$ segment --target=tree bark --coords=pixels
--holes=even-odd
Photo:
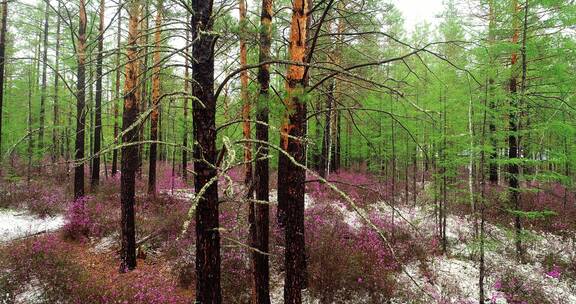
[[[55,59],[54,68],[55,71],[54,76],[53,118],[53,126],[52,137],[53,149],[52,154],[57,157],[60,156],[64,156],[64,149],[63,144],[59,143],[60,139],[60,133],[58,129],[60,123],[59,102],[59,60],[60,52],[61,30],[61,21],[58,16],[56,27]],[[58,14],[60,13],[61,7],[61,1],[58,1]],[[56,158],[53,159],[55,162]]]
[[[196,302],[204,304],[218,304],[222,302],[220,282],[220,247],[219,220],[218,191],[216,175],[216,127],[215,123],[216,105],[214,94],[214,50],[217,37],[212,31],[213,22],[212,18],[213,0],[193,0],[192,5],[193,15],[191,20],[192,36],[192,56],[194,60],[192,66],[192,90],[195,97],[193,107],[194,151],[195,189],[197,194],[206,186],[204,194],[198,201],[196,212]]]
[[[135,200],[135,178],[138,160],[137,156],[138,150],[137,144],[139,133],[138,129],[135,125],[139,114],[138,83],[138,66],[139,62],[138,57],[138,27],[141,5],[138,0],[133,0],[128,3],[129,26],[127,52],[126,77],[124,89],[123,132],[123,143],[121,161],[121,210],[122,244],[120,272],[124,272],[134,269],[136,265],[135,222],[134,206]]]
[[[114,145],[112,163],[111,175],[116,176],[117,170],[118,148],[117,149],[118,141],[118,128],[119,130],[118,122],[119,108],[118,104],[121,97],[120,96],[120,58],[121,53],[120,49],[121,45],[121,18],[122,6],[119,6],[118,10],[117,31],[117,35],[116,40],[117,44],[116,63],[115,90],[114,113]]]
[[[156,195],[156,171],[157,149],[157,145],[155,142],[158,137],[158,108],[160,100],[160,63],[161,31],[160,29],[162,25],[162,0],[157,0],[157,12],[155,24],[155,50],[153,56],[152,94],[152,110],[151,114],[150,137],[151,141],[149,155],[148,191],[148,195]]]
[[[96,67],[96,84],[95,109],[94,137],[93,142],[94,142],[93,153],[91,185],[93,189],[99,185],[100,177],[100,154],[102,135],[102,112],[101,108],[102,100],[102,74],[103,52],[104,28],[104,18],[105,2],[104,0],[100,0],[99,17],[99,25],[98,48]]]
[[[147,79],[148,67],[148,45],[149,15],[150,0],[143,0],[143,6],[142,16],[143,20],[140,20],[140,25],[139,34],[140,44],[142,49],[138,56],[139,68],[138,76],[139,90],[137,97],[139,101],[139,109],[140,113],[145,113],[149,104],[149,100],[147,96],[148,90],[148,83]],[[146,146],[142,141],[144,141],[144,123],[143,121],[139,131],[139,135],[138,139],[139,143],[137,146],[138,150],[137,175],[139,179],[142,178],[142,168],[144,155],[144,151]]]
[[[491,117],[489,127],[491,144],[493,149],[489,156],[489,180],[491,184],[496,185],[498,184],[498,166],[496,162],[498,157],[498,144],[496,138],[496,116],[494,113],[496,110],[496,104],[494,90],[494,78],[491,76],[488,81],[490,102],[489,103],[490,108],[491,112]],[[488,41],[491,45],[495,42],[495,13],[494,0],[489,0],[489,18]],[[490,50],[490,58],[491,64],[494,64],[494,58]]]
[[[184,97],[183,114],[183,122],[184,128],[183,132],[182,165],[182,177],[185,182],[189,181],[188,180],[188,172],[187,170],[188,160],[188,104],[189,100],[188,95]],[[185,57],[184,91],[186,95],[190,94],[189,93],[189,45],[190,41],[189,39],[190,35],[189,31],[186,31],[186,40]],[[190,16],[191,15],[187,14],[186,20],[190,20]]]
[[[77,199],[84,196],[84,152],[86,112],[85,111],[85,81],[86,39],[86,32],[87,18],[86,13],[85,0],[80,0],[79,23],[78,33],[77,54],[78,67],[77,70],[77,87],[76,128],[75,153],[74,195],[74,198]]]
[[[270,78],[269,65],[260,65],[258,72],[259,94],[256,112],[256,119],[258,123],[255,125],[257,143],[255,144],[256,152],[255,173],[254,177],[256,198],[260,203],[256,203],[255,210],[255,232],[252,236],[252,246],[265,254],[269,252],[269,204],[269,165],[268,156],[269,150],[266,144],[269,139],[269,94]],[[258,252],[254,252],[252,257],[253,261],[253,287],[255,290],[255,304],[270,304],[269,287],[269,256]],[[260,21],[261,25],[260,30],[260,37],[259,62],[261,63],[269,60],[272,36],[272,26],[273,0],[262,0]]]
[[[47,64],[48,42],[49,13],[49,3],[50,2],[46,1],[45,13],[43,29],[43,40],[42,63],[42,72],[41,87],[40,106],[39,123],[38,144],[38,148],[42,154],[44,147],[44,139],[45,119],[45,115],[46,109],[45,109],[47,86]]]
[[[509,160],[508,169],[509,179],[508,177],[510,202],[515,211],[520,211],[519,188],[519,167],[517,160],[519,157],[519,151],[518,118],[517,114],[518,108],[517,79],[517,73],[516,69],[517,59],[517,54],[514,50],[511,56],[511,76],[509,84],[510,100],[509,125],[509,133],[508,140],[509,144],[508,151],[508,156]],[[521,259],[522,255],[521,229],[522,229],[520,216],[517,213],[514,218],[515,238],[517,259]],[[519,6],[517,0],[512,0],[513,10],[513,27],[514,31],[512,39],[512,44],[517,44],[519,36],[519,27],[517,19],[517,15],[519,12]]]
[[[250,141],[251,137],[251,132],[250,115],[251,107],[248,92],[248,84],[249,80],[248,75],[248,70],[244,70],[240,73],[241,85],[242,115],[243,121],[243,136],[246,141],[244,145],[245,176],[244,183],[248,188],[252,182],[252,161],[251,163],[252,155],[252,146]],[[239,0],[240,21],[240,64],[243,68],[247,65],[246,26],[246,21],[247,7],[246,0]],[[249,194],[249,198],[251,198],[252,194]]]
[[[4,82],[5,60],[6,39],[7,31],[7,27],[8,1],[4,1],[2,4],[2,15],[1,19],[0,40],[0,155],[2,155],[2,123],[3,125],[2,118],[3,109],[4,91]]]
[[[329,175],[331,167],[331,163],[332,135],[332,110],[334,102],[334,83],[332,82],[329,87],[327,96],[326,101],[325,122],[323,135],[322,148],[321,160],[320,169],[320,175],[324,178]]]
[[[284,226],[285,238],[285,268],[286,274],[284,290],[284,303],[289,304],[298,304],[302,303],[301,289],[305,287],[306,264],[305,259],[304,217],[305,170],[293,162],[304,164],[306,147],[303,138],[306,134],[306,125],[307,107],[304,99],[305,89],[305,68],[301,66],[289,65],[286,85],[287,95],[284,104],[286,108],[281,128],[280,141],[280,146],[293,160],[283,153],[280,152],[278,170],[278,217],[280,224]],[[291,60],[295,62],[306,62],[306,45],[308,14],[308,0],[294,0],[293,5],[293,11],[291,25],[289,52]]]

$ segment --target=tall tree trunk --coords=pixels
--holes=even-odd
[[[77,87],[76,128],[75,153],[74,195],[74,198],[77,199],[84,196],[84,153],[85,131],[86,114],[85,109],[85,81],[86,41],[86,34],[87,18],[86,13],[85,0],[80,0],[79,23],[78,33],[77,52],[78,69],[77,72]]]
[[[98,48],[96,67],[96,84],[95,109],[94,137],[93,141],[94,145],[93,152],[92,170],[91,185],[93,189],[99,185],[100,177],[100,154],[102,135],[103,135],[101,131],[102,127],[102,112],[101,108],[102,100],[102,74],[103,52],[104,28],[104,20],[105,0],[100,0],[99,17],[99,25]]]
[[[143,20],[140,20],[140,28],[139,32],[140,44],[142,49],[139,53],[139,77],[138,82],[140,86],[140,90],[138,93],[138,97],[140,109],[139,108],[140,113],[145,113],[148,106],[148,99],[147,95],[148,91],[148,82],[147,78],[148,68],[148,46],[149,14],[149,10],[150,0],[144,0],[142,16]],[[142,142],[144,139],[144,121],[138,129],[139,131],[138,157],[137,172],[138,178],[142,178],[142,168],[144,153],[146,145]]]
[[[120,77],[121,73],[120,68],[120,57],[121,53],[120,49],[121,45],[121,17],[122,7],[120,4],[118,8],[117,21],[117,35],[116,40],[117,44],[116,63],[115,90],[114,113],[114,144],[112,164],[111,175],[116,176],[117,170],[118,148],[117,149],[118,141],[118,128],[119,130],[118,122],[119,108],[118,104],[120,100]]]
[[[54,157],[53,161],[55,161],[57,157],[64,156],[64,148],[60,142],[61,141],[60,134],[58,128],[60,124],[59,101],[59,62],[60,50],[61,32],[60,34],[61,26],[61,20],[58,15],[56,29],[55,56],[54,71],[55,69],[54,78],[54,86],[53,109],[53,124],[52,137],[53,149],[52,153]],[[57,13],[59,14],[61,9],[61,1],[58,1],[58,9]]]
[[[490,102],[489,103],[491,112],[491,116],[489,128],[491,145],[493,150],[490,154],[489,165],[489,181],[494,185],[498,184],[498,166],[496,162],[498,157],[498,143],[496,137],[496,115],[494,114],[496,110],[496,104],[494,90],[494,78],[491,76],[488,81]],[[488,41],[490,45],[493,45],[495,40],[495,13],[494,0],[489,0],[489,18]],[[494,57],[492,54],[493,50],[490,50],[490,62],[494,67]]]
[[[88,134],[87,138],[88,138],[89,155],[88,160],[89,158],[89,175],[92,176],[92,167],[94,154],[93,151],[94,139],[93,141],[94,123],[94,92],[93,83],[94,75],[93,66],[92,51],[90,51],[87,62],[89,63],[88,66],[88,100],[87,104],[88,118]]]
[[[4,91],[4,81],[5,59],[6,39],[7,31],[7,23],[8,5],[8,1],[4,1],[2,4],[2,15],[1,19],[0,40],[0,158],[2,154],[2,123],[3,125],[2,118],[3,109]]]
[[[155,142],[158,137],[158,107],[160,100],[160,58],[161,36],[162,16],[162,0],[157,0],[157,12],[155,24],[155,50],[153,56],[152,94],[152,109],[151,116],[150,137],[151,141],[149,153],[148,193],[150,195],[156,195],[156,171],[157,149],[157,145]]]
[[[332,82],[329,87],[327,96],[326,101],[325,122],[323,134],[322,147],[321,159],[320,170],[320,175],[324,178],[329,175],[330,171],[331,164],[330,159],[331,159],[332,137],[332,109],[334,101],[334,83]]]
[[[480,229],[479,236],[480,240],[479,249],[480,253],[479,264],[479,304],[485,304],[485,275],[486,271],[485,266],[485,199],[486,188],[485,167],[485,153],[484,149],[480,149],[480,161],[479,168],[481,189],[479,203],[480,215]],[[482,147],[485,145],[487,112],[486,102],[490,88],[486,87],[486,96],[484,106],[482,126],[482,130],[480,146]],[[490,80],[485,83],[489,84]],[[475,215],[476,219],[477,215]]]
[[[304,66],[289,65],[286,85],[287,97],[284,101],[286,109],[281,127],[280,146],[290,156],[280,153],[278,169],[278,215],[280,222],[284,227],[285,237],[285,267],[286,275],[284,289],[284,303],[289,304],[300,304],[302,300],[301,289],[305,287],[306,264],[305,259],[304,217],[305,170],[293,162],[304,164],[306,147],[303,138],[306,134],[306,124],[307,108],[303,96],[305,92]],[[291,60],[295,62],[306,62],[306,45],[308,14],[308,0],[294,0],[293,5],[293,11],[291,25],[289,52]]]
[[[189,94],[189,54],[189,46],[188,46],[190,42],[189,38],[190,34],[189,31],[186,31],[186,41],[185,56],[184,54],[185,60],[184,89],[186,96],[184,97],[183,114],[183,132],[182,165],[182,178],[186,183],[188,179],[187,163],[188,164],[188,126],[188,105],[189,99],[187,95]],[[186,20],[190,20],[190,16],[191,15],[187,14]]]
[[[255,127],[256,131],[256,146],[255,181],[255,185],[256,199],[261,203],[257,203],[255,207],[255,224],[256,228],[252,237],[252,246],[263,253],[269,253],[269,165],[268,156],[269,150],[267,145],[269,138],[269,130],[268,126],[269,118],[269,94],[270,78],[269,65],[261,65],[258,72],[259,94],[256,112],[256,116],[257,122]],[[270,304],[269,287],[269,256],[258,252],[253,252],[253,287],[255,290],[255,304]],[[268,61],[270,57],[270,51],[272,36],[272,26],[273,0],[262,0],[260,23],[260,38],[259,61],[260,63]]]
[[[243,122],[243,136],[246,141],[244,145],[245,176],[244,183],[248,188],[252,182],[252,161],[251,163],[252,155],[252,146],[250,141],[251,137],[251,132],[250,115],[251,107],[248,92],[248,85],[249,79],[248,74],[248,70],[245,70],[240,73],[241,85],[242,114]],[[247,8],[246,0],[239,0],[240,21],[240,63],[243,68],[247,65],[247,48],[246,44],[247,32],[246,28],[248,20],[246,20]],[[249,193],[249,198],[251,198],[253,194]],[[254,212],[253,208],[250,208],[252,213]]]
[[[448,183],[447,150],[447,110],[447,93],[443,97],[443,136],[442,159],[442,174],[442,191],[443,199],[442,197],[441,217],[442,245],[442,249],[443,253],[446,253],[448,244],[447,235],[447,189]]]
[[[242,125],[243,137],[245,141],[244,146],[244,185],[246,189],[246,194],[245,198],[248,203],[248,215],[249,231],[251,238],[253,244],[256,237],[257,239],[256,224],[255,206],[252,182],[253,182],[253,174],[251,134],[251,129],[250,116],[251,106],[248,94],[248,86],[249,80],[248,71],[245,70],[240,73],[241,87],[242,117],[243,121]],[[247,63],[247,47],[246,43],[247,33],[247,22],[246,18],[247,12],[247,5],[246,0],[239,0],[239,9],[240,37],[239,41],[240,53],[240,63],[241,67],[246,67]],[[258,290],[259,286],[256,285],[256,281],[253,281],[252,298],[255,302],[257,298]],[[256,253],[251,252],[253,272],[255,273],[256,269],[257,258]]]
[[[213,22],[212,18],[213,0],[192,0],[192,6],[193,14],[191,22],[192,34],[192,56],[194,60],[192,66],[192,92],[195,97],[193,105],[194,153],[194,169],[197,174],[195,178],[195,189],[197,193],[206,188],[203,196],[199,199],[196,212],[196,302],[207,304],[218,304],[222,302],[220,282],[220,247],[218,195],[216,161],[216,128],[215,124],[216,104],[214,93],[214,49],[217,37],[212,32]]]
[[[129,26],[127,52],[126,77],[124,89],[123,130],[123,143],[121,161],[121,213],[122,243],[120,271],[125,272],[134,269],[136,265],[135,219],[134,209],[135,199],[135,178],[138,159],[137,160],[138,147],[137,145],[139,132],[136,125],[139,112],[138,85],[138,66],[139,62],[138,57],[138,28],[141,6],[139,0],[132,0],[127,4],[129,19]]]
[[[47,81],[47,64],[48,42],[49,13],[49,3],[50,2],[46,1],[45,13],[43,29],[43,40],[42,63],[42,72],[41,87],[40,106],[39,123],[38,144],[38,148],[42,154],[44,147],[44,140],[45,118],[45,105],[46,101]]]
[[[29,187],[31,177],[31,171],[33,152],[33,146],[32,125],[33,121],[32,114],[32,100],[33,82],[33,78],[32,66],[33,62],[30,62],[30,65],[28,69],[28,86],[29,86],[27,94],[27,106],[28,110],[27,121],[27,134],[28,138],[27,153],[27,183]]]
[[[509,125],[509,135],[508,140],[509,144],[508,151],[509,164],[508,165],[510,202],[515,211],[520,211],[519,188],[519,166],[517,162],[519,155],[518,114],[517,116],[518,108],[517,79],[517,54],[514,50],[511,56],[511,76],[509,84],[510,100]],[[522,255],[521,232],[521,220],[519,214],[515,214],[514,218],[516,249],[517,258],[521,259]],[[513,27],[514,31],[512,39],[512,44],[517,44],[519,36],[519,28],[518,21],[519,5],[517,0],[512,0],[513,10]]]

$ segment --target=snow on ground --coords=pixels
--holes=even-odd
[[[527,256],[529,263],[523,264],[516,262],[513,245],[513,234],[504,228],[486,222],[485,230],[490,248],[486,250],[486,270],[485,287],[488,303],[507,304],[501,293],[493,287],[502,274],[513,272],[516,277],[528,283],[539,287],[550,302],[561,304],[576,304],[576,283],[563,277],[559,279],[549,276],[540,262],[545,256],[552,254],[566,261],[572,261],[576,255],[576,244],[574,239],[564,239],[560,236],[530,231],[532,238],[525,243]],[[428,303],[478,303],[478,290],[479,264],[473,257],[474,251],[474,222],[472,218],[449,215],[447,219],[447,236],[449,243],[448,255],[431,257],[424,266],[417,262],[405,265],[405,271],[417,282],[419,287],[404,273],[398,275],[399,286],[405,286],[411,293],[423,298],[428,298],[424,292],[435,298]],[[389,205],[382,202],[360,211],[367,214],[372,211],[377,211],[383,214],[391,215],[393,210],[396,221],[408,227],[414,234],[424,234],[430,236],[435,230],[434,207],[430,205],[404,206],[399,204],[393,208]],[[334,202],[332,206],[342,214],[346,223],[356,230],[364,224],[359,215],[344,203]],[[272,303],[282,303],[283,291],[283,277],[279,276],[272,279],[271,298]],[[175,190],[173,195],[183,199],[192,199],[194,194],[189,191]],[[314,200],[306,193],[305,200],[305,209],[314,206]],[[273,189],[270,193],[270,202],[277,203],[277,191]],[[317,299],[311,297],[304,292],[305,303],[317,303]],[[393,299],[392,303],[405,303],[400,299]],[[427,269],[424,274],[423,269]]]
[[[8,241],[43,231],[52,231],[58,229],[64,225],[64,217],[61,215],[53,217],[38,218],[23,211],[9,210],[0,210],[0,243]]]
[[[164,190],[160,191],[160,194],[164,194],[173,196],[174,198],[183,200],[187,201],[191,201],[194,199],[195,193],[193,189],[187,188],[182,188],[184,189]]]
[[[31,281],[26,284],[23,288],[23,292],[22,292],[15,296],[14,303],[17,304],[28,304],[43,303],[43,295],[45,291],[42,287],[41,283],[35,277]]]
[[[486,252],[486,275],[485,288],[488,299],[494,299],[496,303],[506,303],[501,294],[494,287],[499,275],[510,272],[527,284],[538,287],[551,303],[566,304],[576,303],[576,286],[571,280],[563,278],[557,279],[548,275],[540,262],[547,254],[554,254],[568,261],[575,255],[574,241],[565,240],[558,236],[550,234],[540,234],[533,231],[529,233],[536,237],[526,243],[528,263],[523,264],[516,261],[511,234],[503,228],[486,223],[486,234],[491,245]],[[431,277],[421,272],[422,265],[414,264],[406,265],[405,269],[426,291],[437,299],[449,299],[458,303],[465,303],[469,302],[478,303],[478,288],[479,266],[477,261],[472,259],[474,226],[473,222],[470,218],[449,215],[447,219],[447,235],[449,243],[449,251],[447,255],[432,257],[426,266]],[[405,218],[405,224],[413,227],[416,232],[433,233],[434,222],[433,209],[419,206],[411,207],[395,207],[397,217]],[[419,288],[414,284],[406,274],[402,273],[399,278],[401,284],[413,284],[411,291],[420,292]],[[393,211],[391,207],[383,203],[377,205],[377,209],[384,213]]]

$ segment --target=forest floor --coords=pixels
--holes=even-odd
[[[183,235],[182,225],[194,192],[181,183],[165,182],[158,197],[151,199],[142,194],[138,195],[137,216],[139,240],[149,238],[139,249],[138,269],[126,275],[118,273],[117,180],[101,186],[101,192],[79,203],[50,204],[50,208],[40,208],[35,202],[46,196],[27,193],[25,199],[3,196],[3,202],[10,201],[0,212],[0,303],[150,303],[187,303],[194,295],[193,280],[193,231]],[[351,188],[346,191],[359,204],[360,212],[385,234],[388,244],[343,200],[321,187],[311,185],[306,196],[306,224],[309,276],[309,287],[305,292],[305,303],[407,303],[478,303],[478,287],[479,269],[475,219],[465,208],[454,208],[447,218],[447,253],[442,253],[436,233],[435,207],[426,191],[420,191],[415,202],[399,195],[393,208],[380,195],[369,197],[368,192],[356,193]],[[540,229],[538,225],[528,226],[524,238],[524,262],[518,262],[514,250],[514,236],[508,219],[491,216],[486,223],[486,303],[569,304],[576,303],[576,247],[573,227],[558,233],[553,230]],[[221,211],[221,224],[223,228],[222,265],[222,285],[226,303],[245,303],[249,300],[250,276],[249,252],[235,242],[246,237],[246,209],[239,203],[225,203]],[[276,304],[282,303],[283,284],[282,233],[271,220],[271,301]],[[240,183],[223,183],[223,196],[230,198],[242,193]],[[11,196],[18,192],[20,186],[10,185]],[[276,190],[270,192],[271,203],[276,203]]]
[[[491,303],[516,303],[505,299],[508,297],[502,290],[505,284],[512,284],[508,288],[517,289],[518,292],[530,292],[533,297],[542,297],[545,301],[553,303],[576,303],[576,287],[574,279],[567,276],[562,276],[559,271],[546,265],[546,259],[554,258],[568,263],[576,258],[574,238],[565,238],[549,233],[527,231],[530,238],[525,241],[526,250],[523,264],[517,261],[515,252],[512,247],[513,237],[509,229],[490,223],[486,223],[486,271],[485,292]],[[466,303],[478,303],[479,283],[478,243],[475,239],[475,221],[469,216],[448,215],[447,222],[448,254],[434,256],[428,260],[426,266],[413,263],[406,265],[406,272],[426,291],[438,299],[459,299]],[[434,207],[426,206],[403,206],[395,208],[417,233],[426,233],[426,227],[434,227]],[[416,292],[417,288],[407,274],[403,274],[399,277],[400,285],[412,285]],[[382,209],[391,212],[391,208],[385,204]],[[508,281],[513,278],[514,282]]]

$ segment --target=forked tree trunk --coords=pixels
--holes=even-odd
[[[304,66],[289,65],[286,86],[287,96],[284,101],[286,109],[281,127],[280,146],[289,155],[280,152],[278,172],[278,216],[280,223],[284,226],[285,238],[285,267],[286,275],[284,289],[284,303],[289,304],[298,304],[302,303],[301,289],[305,286],[306,263],[305,259],[304,216],[305,170],[295,163],[304,164],[306,147],[303,139],[306,134],[306,123],[307,109],[304,97],[305,91]],[[289,49],[290,59],[295,62],[306,62],[306,45],[308,14],[308,0],[294,0],[293,5],[293,13],[291,23],[290,42]]]
[[[161,36],[161,32],[160,28],[162,24],[162,0],[157,0],[157,12],[155,24],[155,50],[153,56],[152,94],[152,110],[151,114],[150,137],[151,141],[149,155],[148,189],[148,195],[156,195],[156,171],[157,149],[157,143],[156,143],[158,136],[158,108],[160,100],[160,56]]]
[[[134,208],[135,198],[135,177],[138,159],[137,155],[138,151],[137,143],[139,132],[135,124],[139,115],[138,82],[138,25],[141,7],[139,0],[132,0],[127,4],[129,19],[129,26],[127,52],[126,77],[124,89],[123,130],[123,135],[121,163],[121,211],[122,243],[120,272],[125,272],[134,269],[136,265],[135,220]]]
[[[268,126],[269,118],[269,92],[270,78],[269,65],[261,65],[258,72],[259,94],[256,110],[256,139],[255,172],[254,179],[255,185],[256,199],[262,203],[256,203],[255,210],[255,230],[251,237],[252,246],[265,254],[269,252],[269,204],[269,173],[268,150],[269,130]],[[255,293],[255,304],[270,304],[269,287],[269,256],[255,251],[252,256],[253,262],[253,286]],[[272,28],[273,0],[262,0],[261,15],[259,62],[261,63],[269,60],[272,35]]]
[[[96,67],[96,84],[95,109],[94,137],[93,142],[94,142],[93,153],[91,185],[93,189],[99,185],[100,177],[100,154],[102,135],[102,112],[101,108],[102,100],[102,74],[103,52],[104,28],[104,20],[105,0],[100,0],[99,17],[99,25],[98,48]]]
[[[120,52],[121,42],[121,18],[122,6],[119,6],[118,10],[117,21],[117,45],[116,62],[117,70],[116,68],[115,89],[114,114],[114,144],[112,164],[111,175],[116,176],[117,170],[118,148],[117,149],[118,141],[118,128],[119,130],[118,122],[119,108],[118,104],[120,100],[120,74],[121,76],[120,67],[120,58],[121,50]]]
[[[222,302],[220,282],[220,247],[218,195],[216,161],[216,126],[215,122],[216,104],[214,93],[214,49],[217,37],[212,32],[213,22],[212,18],[213,0],[192,0],[192,9],[194,13],[191,20],[192,36],[192,56],[194,60],[192,66],[192,92],[195,97],[193,105],[194,153],[194,169],[197,174],[194,181],[196,193],[198,193],[206,187],[204,194],[198,201],[196,212],[196,302],[206,304],[218,304]]]
[[[80,0],[78,37],[77,50],[77,59],[78,63],[77,74],[77,87],[76,128],[75,151],[75,163],[74,186],[74,198],[77,199],[84,196],[84,153],[86,112],[85,111],[85,76],[86,44],[86,30],[87,20],[85,2],[84,0]]]

